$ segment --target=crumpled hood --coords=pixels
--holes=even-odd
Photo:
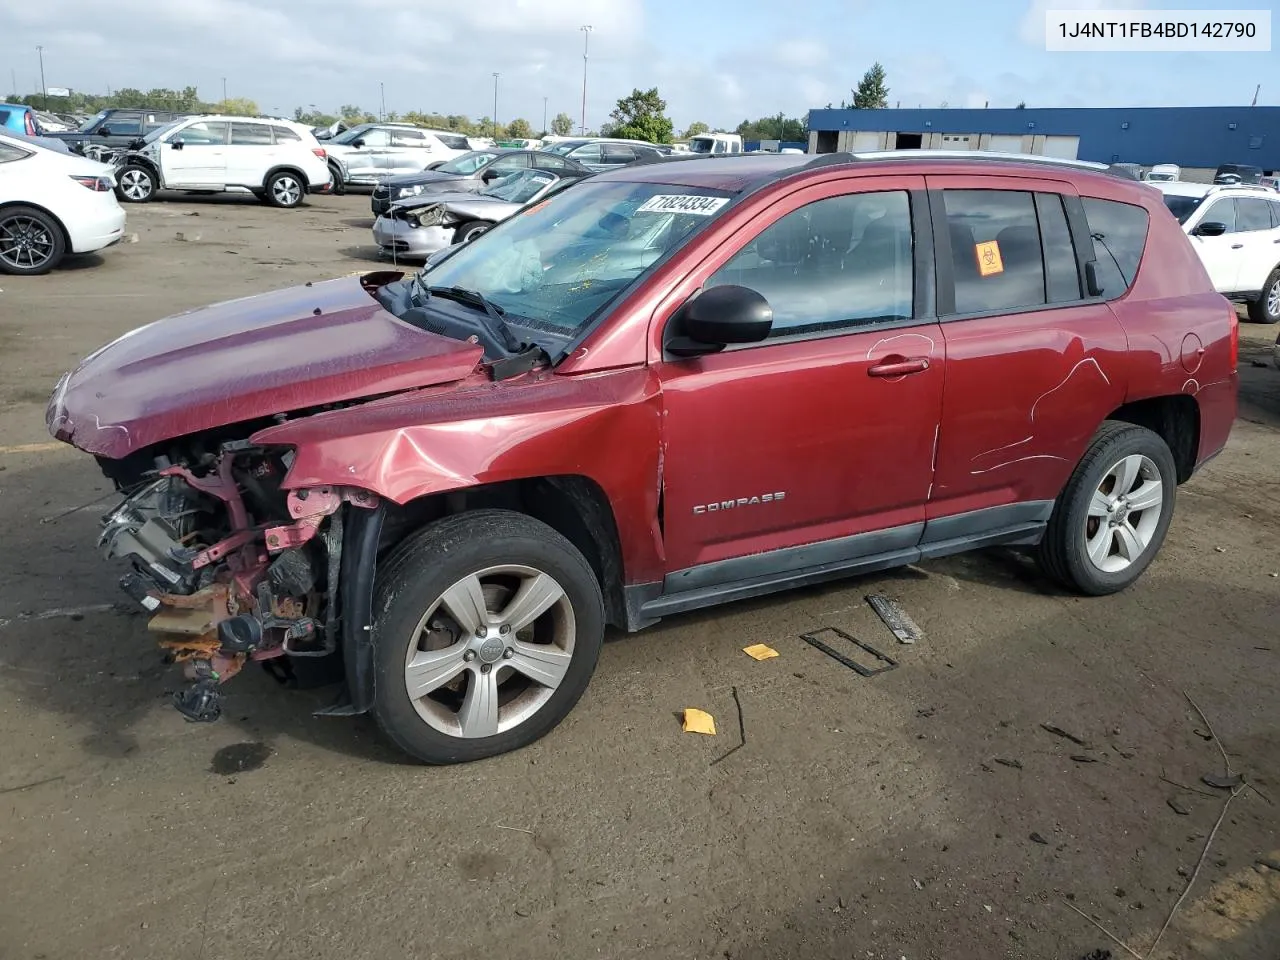
[[[390,206],[396,210],[414,210],[434,206],[450,207],[455,204],[462,204],[470,208],[484,209],[510,203],[499,198],[483,194],[446,192],[442,193],[425,194],[394,201]]]
[[[383,309],[367,292],[403,275],[387,272],[320,282],[200,308],[136,329],[95,352],[59,382],[45,414],[51,435],[93,454],[116,459],[154,443],[219,426],[317,406],[457,381],[474,371],[483,353],[479,346],[430,333],[398,320]]]

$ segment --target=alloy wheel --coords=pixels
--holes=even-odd
[[[130,199],[136,201],[146,200],[152,192],[152,183],[150,178],[145,172],[135,169],[124,171],[120,179],[120,190]]]
[[[1152,542],[1160,522],[1164,497],[1163,482],[1159,470],[1151,459],[1141,454],[1132,454],[1121,459],[1106,472],[1091,499],[1085,523],[1086,550],[1093,565],[1105,573],[1117,573],[1123,571],[1139,559]]]
[[[563,587],[551,575],[523,564],[489,567],[460,579],[441,595],[420,620],[406,654],[405,687],[417,713],[430,726],[447,735],[468,739],[496,736],[526,721],[544,707],[566,676],[573,658],[576,624],[573,607]]]
[[[1280,318],[1280,279],[1271,285],[1267,298],[1266,307],[1268,316],[1272,318]]]
[[[36,218],[19,215],[0,221],[0,259],[14,268],[24,271],[36,270],[44,266],[53,258],[56,248],[55,239],[49,227]]]
[[[274,200],[281,206],[295,206],[300,202],[302,194],[301,184],[294,178],[290,176],[282,176],[275,179],[271,187]]]

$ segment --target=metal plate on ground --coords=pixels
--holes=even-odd
[[[895,668],[899,665],[897,661],[864,642],[835,627],[826,627],[813,632],[801,635],[801,639],[815,648],[864,677],[870,677]],[[879,666],[867,667],[832,647],[818,637],[823,634],[832,635],[849,643],[858,649],[870,655]]]
[[[924,638],[923,632],[896,602],[881,595],[869,595],[864,598],[900,642],[910,644]]]

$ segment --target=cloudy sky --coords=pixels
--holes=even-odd
[[[0,0],[0,83],[28,93],[40,88],[36,44],[43,45],[46,83],[88,91],[196,85],[205,99],[219,99],[225,76],[229,95],[248,97],[272,112],[315,104],[329,111],[346,102],[377,111],[381,81],[388,111],[420,110],[486,116],[492,111],[495,71],[500,72],[498,119],[522,116],[541,126],[545,96],[550,114],[581,112],[583,24],[591,24],[587,124],[598,126],[617,99],[636,87],[659,87],[678,129],[695,120],[732,128],[742,119],[838,103],[877,58],[887,69],[891,105],[1011,106],[1024,99],[1031,106],[1248,104],[1256,83],[1263,83],[1259,104],[1280,104],[1280,54],[1077,54],[1044,52],[1043,13],[1048,7],[1135,8],[1142,0],[687,0],[134,0]],[[1226,9],[1274,4],[1164,1],[1146,6]]]

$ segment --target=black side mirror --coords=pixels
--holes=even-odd
[[[1201,223],[1194,229],[1193,234],[1197,236],[1212,237],[1223,236],[1227,231],[1225,223],[1213,221]]]
[[[98,130],[98,134],[102,136],[112,136],[111,130],[109,126],[104,124],[100,126]]]
[[[355,148],[359,149],[365,146],[365,139],[357,139],[352,141],[351,145]]]
[[[706,289],[682,306],[672,318],[669,327],[673,332],[666,345],[668,351],[676,357],[689,357],[718,352],[730,344],[759,342],[768,337],[773,321],[773,310],[763,295],[749,288],[736,285],[724,285]]]
[[[181,138],[177,138],[169,142],[172,149],[179,150],[183,149],[184,142]]]

